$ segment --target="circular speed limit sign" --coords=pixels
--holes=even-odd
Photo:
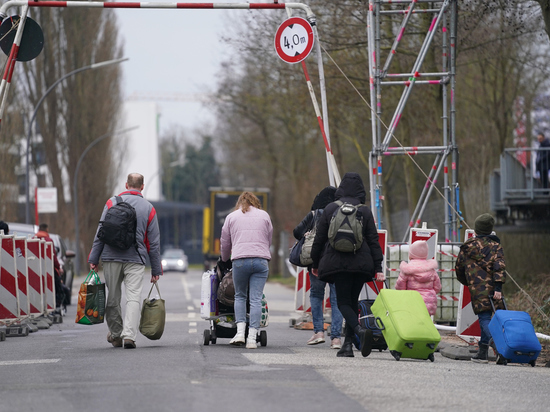
[[[313,29],[307,20],[299,17],[292,17],[283,22],[279,27],[276,33],[275,40],[275,48],[278,55],[285,62],[293,64],[300,62],[306,58],[312,50],[314,41]]]

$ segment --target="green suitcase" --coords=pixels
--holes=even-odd
[[[401,358],[424,359],[434,360],[434,353],[441,339],[439,332],[435,327],[419,292],[402,290],[382,289],[371,308],[391,353],[397,361]]]

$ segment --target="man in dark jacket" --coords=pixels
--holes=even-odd
[[[105,317],[109,330],[106,340],[115,347],[134,348],[140,319],[140,309],[143,275],[145,267],[145,255],[148,254],[151,262],[151,283],[157,282],[162,272],[160,253],[160,233],[155,209],[151,203],[144,199],[141,193],[144,187],[144,177],[137,173],[130,173],[126,183],[126,191],[122,192],[119,196],[134,208],[137,216],[136,239],[136,245],[126,250],[118,249],[103,243],[97,236],[102,223],[99,224],[88,260],[91,269],[97,271],[100,256],[103,262],[105,279],[108,293],[105,311]],[[126,309],[124,323],[121,314],[121,287],[123,281],[126,288]],[[108,200],[99,221],[104,221],[107,210],[117,203],[116,196]]]
[[[312,273],[320,279],[335,284],[337,296],[338,307],[346,321],[345,339],[341,349],[337,353],[337,357],[353,357],[353,342],[354,334],[358,335],[361,341],[361,351],[363,356],[368,356],[371,350],[372,332],[360,326],[359,321],[358,299],[365,282],[372,281],[376,273],[376,280],[381,281],[386,280],[382,268],[383,255],[378,238],[378,234],[372,213],[368,207],[363,205],[359,209],[362,216],[362,227],[363,241],[358,249],[353,252],[341,252],[334,249],[328,241],[328,234],[331,218],[340,206],[334,202],[326,206],[317,226],[316,234],[311,253],[313,261],[312,268]],[[356,173],[346,173],[343,178],[335,194],[335,200],[355,205],[364,204],[366,200],[366,194],[361,177]]]

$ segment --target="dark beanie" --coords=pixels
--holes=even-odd
[[[476,234],[483,235],[489,235],[492,233],[495,222],[495,219],[489,213],[484,213],[476,218],[475,223],[475,230]]]

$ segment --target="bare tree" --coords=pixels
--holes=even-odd
[[[58,213],[54,215],[43,215],[39,218],[49,222],[52,231],[71,238],[74,233],[72,195],[73,179],[77,163],[84,150],[99,137],[114,131],[118,122],[121,96],[120,87],[121,69],[115,65],[74,75],[59,84],[47,97],[37,113],[35,139],[33,143],[33,154],[42,153],[47,168],[46,185],[58,188]],[[66,73],[84,66],[121,57],[122,49],[118,39],[116,16],[112,10],[42,8],[33,10],[33,17],[41,26],[44,32],[45,45],[41,55],[16,70],[19,95],[22,99],[21,103],[30,113],[49,87]],[[113,156],[116,148],[115,139],[108,138],[96,145],[87,155],[77,181],[80,210],[79,216],[82,244],[78,246],[82,256],[86,256],[86,252],[93,239],[98,222],[89,218],[100,215],[104,202],[112,193],[112,182],[118,163]],[[39,164],[33,163],[34,169],[38,170]]]
[[[7,111],[4,115],[2,126],[2,137],[0,140],[0,220],[9,221],[17,221],[18,212],[17,205],[21,186],[16,172],[20,172],[20,160],[23,153],[23,146],[20,140],[23,135],[24,115],[22,108],[18,103],[17,88],[14,92],[8,95]]]

